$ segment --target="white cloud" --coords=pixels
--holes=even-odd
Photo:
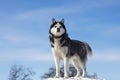
[[[46,19],[48,19],[54,16],[67,15],[69,15],[75,13],[79,13],[77,12],[82,13],[84,13],[86,11],[97,8],[101,8],[114,5],[119,3],[116,2],[118,1],[110,0],[112,1],[106,0],[108,1],[103,0],[101,1],[86,1],[81,3],[79,2],[74,2],[71,4],[67,4],[67,5],[65,4],[61,6],[45,8],[35,9],[37,10],[32,10],[25,12],[17,14],[15,14],[17,15],[12,18],[15,18],[17,20],[27,20],[25,19],[30,20],[40,20],[38,21],[42,20],[42,21]]]
[[[94,54],[93,58],[92,59],[92,60],[97,61],[116,61],[116,62],[120,61],[120,54],[116,54],[112,53],[113,54],[109,53],[111,54]]]
[[[46,37],[42,36],[43,37],[40,37],[37,35],[30,33],[26,31],[22,31],[22,28],[21,31],[18,27],[18,29],[12,27],[8,28],[10,27],[0,27],[0,39],[3,40],[14,43],[20,43],[24,42],[22,43],[36,44],[41,44],[46,43],[45,40],[47,40]]]
[[[103,34],[110,35],[108,36],[118,37],[120,33],[120,26],[111,26],[113,27],[108,27],[108,28],[104,30]]]
[[[65,15],[70,13],[73,13],[76,12],[77,10],[76,8],[72,8],[73,7],[69,8],[68,6],[66,9],[65,7],[43,8],[43,9],[31,10],[32,11],[24,12],[24,13],[17,14],[15,17],[16,20],[26,20],[27,19],[28,20],[28,19],[31,19],[31,20],[39,20],[39,21],[43,21],[48,18],[48,19],[54,16],[58,16],[58,15]],[[71,8],[72,8],[72,9]],[[74,11],[73,11],[74,10]]]
[[[120,37],[118,37],[120,33],[120,25],[114,24],[95,24],[85,27],[83,27],[81,28],[87,31],[90,31],[94,33],[96,33],[96,35],[102,35],[100,36],[110,39],[108,38],[116,39],[120,39]],[[81,31],[83,31],[82,29]],[[92,20],[92,19],[91,18],[91,20]]]
[[[113,61],[118,62],[120,61],[120,53],[119,55],[120,51],[120,48],[115,49],[113,48],[109,49],[108,49],[101,51],[96,51],[94,52],[92,58],[91,56],[91,60],[96,61],[103,61],[101,62],[106,61],[111,61],[115,62]]]
[[[13,12],[13,14],[9,14],[8,12],[8,14],[4,14],[4,19],[7,19],[5,21],[8,19],[10,22],[12,21],[16,21],[18,20],[23,21],[27,20],[25,21],[31,21],[29,20],[34,21],[34,20],[37,21],[46,21],[47,18],[47,20],[49,19],[56,16],[56,17],[60,16],[61,18],[61,15],[72,16],[74,12],[75,13],[78,13],[80,16],[80,13],[84,13],[84,12],[92,10],[92,9],[101,8],[107,7],[115,5],[119,5],[119,0],[99,0],[101,1],[89,0],[91,1],[87,0],[89,1],[75,1],[71,2],[70,0],[70,3],[65,3],[61,5],[59,5],[55,7],[46,6],[42,8],[32,9],[27,10],[27,11],[16,13]],[[2,22],[3,20],[3,19],[1,20]]]
[[[47,52],[46,50],[46,52],[42,52],[37,49],[20,49],[22,50],[18,49],[20,50],[14,50],[16,51],[10,50],[2,52],[1,50],[0,57],[0,61],[4,62],[5,61],[9,62],[10,61],[34,61],[32,62],[37,61],[44,61],[42,62],[47,61],[53,61],[53,56],[51,51]],[[88,57],[90,60],[95,61],[101,61],[99,62],[107,61],[111,62],[111,61],[115,62],[113,61],[118,62],[120,61],[120,56],[119,52],[120,54],[120,49],[109,49],[111,50],[100,51],[102,52],[98,51],[97,53],[97,51],[93,53],[93,56]]]
[[[22,61],[24,62],[25,61],[30,61],[34,62],[39,61],[52,61],[53,59],[53,57],[51,53],[42,52],[37,50],[38,49],[27,49],[29,50],[21,49],[23,50],[9,51],[5,51],[1,53],[0,54],[0,62],[6,62],[19,61],[23,62]]]

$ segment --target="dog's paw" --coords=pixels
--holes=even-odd
[[[83,78],[87,76],[86,74],[82,74],[82,76]]]
[[[59,78],[61,77],[57,75],[53,78]]]
[[[68,79],[69,77],[68,76],[64,76],[64,79]]]
[[[77,75],[73,77],[76,78],[76,79],[80,77],[80,74],[75,74]]]
[[[75,77],[80,77],[80,75],[76,75]]]

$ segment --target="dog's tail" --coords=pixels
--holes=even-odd
[[[85,46],[87,53],[87,55],[92,56],[92,50],[88,43],[84,42],[82,42],[86,45]]]

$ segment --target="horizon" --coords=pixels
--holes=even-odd
[[[49,30],[52,18],[54,18],[58,21],[59,21],[63,18],[64,18],[67,31],[68,34],[71,39],[74,39],[82,41],[86,41],[91,47],[93,52],[93,56],[88,57],[87,66],[86,64],[88,74],[93,74],[95,71],[99,77],[104,78],[107,80],[119,80],[119,76],[120,72],[119,68],[120,66],[120,16],[120,1],[118,0],[102,0],[98,1],[94,0],[78,0],[74,1],[70,0],[61,0],[60,2],[55,0],[49,1],[45,1],[39,0],[33,1],[31,0],[27,1],[20,0],[22,1],[11,1],[7,0],[9,1],[0,1],[0,55],[0,66],[1,64],[0,73],[0,80],[7,80],[9,76],[9,72],[12,65],[16,64],[17,65],[22,65],[26,67],[30,67],[36,74],[34,77],[35,80],[39,80],[42,75],[46,72],[47,72],[50,67],[54,67],[55,66],[53,56],[51,50],[49,39]]]

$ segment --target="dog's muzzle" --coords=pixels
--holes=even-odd
[[[57,28],[57,32],[60,32],[60,28]]]

